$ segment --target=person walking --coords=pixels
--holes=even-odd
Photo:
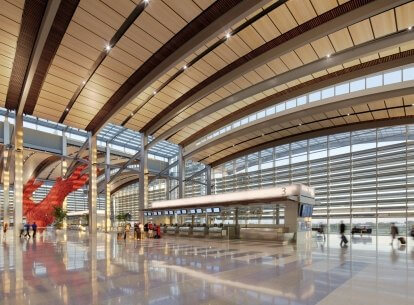
[[[33,232],[32,237],[35,238],[36,237],[37,229],[37,225],[35,221],[32,225],[32,228]]]
[[[32,237],[30,235],[30,225],[31,224],[27,223],[24,225],[24,227],[26,231],[26,232],[24,236],[25,237],[30,237],[28,238]]]
[[[341,221],[340,226],[340,232],[341,238],[340,247],[346,246],[348,242],[348,241],[345,235],[346,226],[345,225],[343,222],[344,221]]]
[[[24,224],[22,224],[24,223],[20,224],[20,233],[19,237],[22,238],[24,233],[25,227],[24,229]]]
[[[393,245],[395,239],[398,234],[399,234],[397,226],[396,227],[395,223],[391,223],[391,235],[392,239],[390,245]]]
[[[139,229],[139,225],[138,223],[134,223],[134,237],[135,239],[139,239],[139,232],[138,234]]]

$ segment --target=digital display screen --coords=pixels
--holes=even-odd
[[[181,211],[182,214],[187,214],[187,210],[184,209],[182,210]]]
[[[213,208],[213,212],[215,213],[219,213],[220,212],[220,208]]]
[[[299,217],[311,217],[313,212],[313,205],[306,204],[302,204],[300,207],[299,213]]]
[[[212,208],[206,208],[206,212],[208,213],[212,213]]]
[[[169,214],[168,211],[164,211],[163,213],[164,215],[168,215]]]
[[[174,211],[168,211],[169,216],[170,215],[173,215],[174,213]]]
[[[195,209],[190,209],[190,214],[195,214],[196,213]]]
[[[158,211],[158,215],[161,216],[162,214],[162,212],[160,211]]]
[[[202,214],[203,212],[203,210],[199,208],[197,209],[196,210],[197,215],[198,214]]]
[[[177,210],[176,213],[177,215],[181,215],[181,211],[179,210]]]
[[[144,212],[144,216],[147,216],[147,212]]]
[[[153,213],[149,212],[148,211],[147,216],[152,216],[152,214]]]

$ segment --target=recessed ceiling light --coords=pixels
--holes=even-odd
[[[109,44],[107,45],[106,45],[105,49],[106,51],[110,51],[111,50],[111,46]]]
[[[184,65],[183,68],[185,71],[187,69],[187,65]]]
[[[149,3],[149,0],[144,0],[144,3],[147,4]]]
[[[229,39],[231,37],[231,33],[230,32],[226,33],[226,37],[225,35],[226,39]]]
[[[66,108],[65,111],[69,111],[69,108]]]
[[[82,84],[85,85],[86,83],[86,81],[82,81]]]
[[[156,95],[157,93],[157,91],[155,91],[154,90],[153,95]]]
[[[349,114],[348,112],[347,116],[351,115]]]
[[[132,111],[130,114],[131,118],[134,114]]]
[[[327,54],[326,57],[329,58],[331,57],[331,54]]]
[[[412,26],[410,26],[409,25],[408,30],[412,30]]]
[[[298,126],[301,126],[303,124],[299,123]]]

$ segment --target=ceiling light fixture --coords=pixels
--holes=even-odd
[[[105,50],[109,52],[111,50],[111,46],[108,44],[107,46],[106,44]]]
[[[132,111],[130,114],[131,118],[134,114]]]
[[[66,108],[65,111],[69,111],[69,108]]]
[[[347,116],[351,115],[349,114],[348,112]]]
[[[82,84],[85,85],[86,83],[86,81],[82,81]]]
[[[188,68],[187,65],[184,65],[183,68],[185,70]]]
[[[156,95],[157,93],[157,91],[155,91],[154,90],[153,95]]]
[[[303,124],[299,123],[298,126],[301,126]]]
[[[147,4],[149,3],[149,0],[144,0],[144,3]]]
[[[412,26],[410,26],[409,25],[408,30],[412,30]]]
[[[231,33],[229,31],[228,34],[227,32],[225,36],[227,40],[228,39],[231,37]]]
[[[331,54],[327,54],[326,57],[329,58],[331,57]]]

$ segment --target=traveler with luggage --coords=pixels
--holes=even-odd
[[[342,220],[340,224],[340,232],[341,238],[340,247],[347,246],[348,241],[345,235],[345,231],[346,229],[345,225]]]
[[[399,234],[397,226],[396,227],[395,223],[391,223],[391,235],[392,239],[390,245],[393,245],[395,239],[398,234]]]

